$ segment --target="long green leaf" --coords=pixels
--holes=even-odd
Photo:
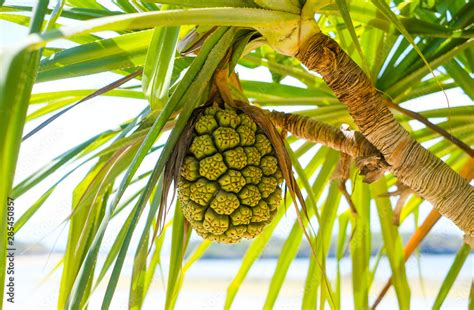
[[[81,152],[82,152],[92,145],[98,146],[107,141],[113,136],[114,132],[112,131],[106,131],[87,140],[53,159],[53,160],[42,168],[30,175],[18,184],[17,184],[13,190],[13,197],[19,197],[42,181],[57,170],[65,165],[74,159],[80,157]]]
[[[400,309],[410,309],[410,290],[407,279],[405,268],[405,260],[402,243],[397,227],[392,222],[393,215],[390,200],[386,197],[381,196],[388,191],[388,188],[384,178],[372,184],[371,185],[371,190],[376,203],[383,236],[386,254],[389,260],[392,272],[392,281],[395,288]]]
[[[155,191],[153,198],[151,202],[149,211],[135,255],[134,264],[130,289],[129,308],[134,309],[140,309],[143,303],[145,295],[144,295],[146,275],[146,264],[148,252],[148,244],[150,236],[152,230],[151,227],[157,212],[161,198],[161,192],[163,188],[163,178],[161,178]]]
[[[469,73],[464,70],[455,60],[452,60],[443,66],[447,72],[454,80],[473,101],[474,99],[474,90],[472,86],[474,83],[474,78],[471,77]]]
[[[188,7],[198,8],[221,7],[244,7],[242,8],[259,7],[251,0],[145,0],[148,2],[156,2],[164,4],[171,4],[179,6]]]
[[[2,148],[0,164],[0,178],[2,181],[0,187],[0,233],[1,236],[7,236],[7,212],[6,205],[11,194],[17,159],[20,147],[22,133],[24,126],[28,104],[32,89],[33,84],[36,77],[40,56],[40,51],[20,51],[14,49],[5,51],[0,54],[0,144]],[[32,20],[30,29],[30,33],[40,32],[43,23],[45,12],[49,2],[48,0],[39,1]],[[6,272],[6,262],[7,238],[2,237],[0,243],[0,282],[4,283]],[[0,308],[3,307],[4,286],[2,285],[0,289],[0,294],[2,297],[0,303]]]
[[[350,244],[350,252],[352,260],[352,278],[353,292],[354,308],[359,309],[368,309],[369,285],[369,280],[370,272],[369,268],[370,254],[370,242],[371,238],[370,233],[370,194],[368,185],[362,183],[360,176],[355,183],[355,190],[352,195],[352,199],[357,209],[357,214],[353,221],[353,235]]]
[[[441,307],[452,287],[460,271],[468,257],[471,251],[469,244],[463,244],[459,250],[447,274],[443,281],[439,291],[437,295],[432,308],[435,309],[441,309]]]
[[[345,250],[347,234],[347,229],[349,221],[351,215],[349,209],[348,209],[338,217],[338,225],[339,227],[338,232],[338,236],[336,248],[337,269],[336,274],[336,308],[340,309],[341,307],[341,261],[345,254]]]
[[[280,256],[278,260],[276,269],[272,278],[265,302],[264,308],[273,308],[290,265],[296,256],[297,252],[302,241],[303,233],[303,229],[306,229],[307,221],[304,221],[304,227],[302,227],[298,220],[296,220],[291,231],[284,244],[281,252],[286,254]],[[312,190],[309,182],[306,177],[306,172],[311,176],[310,169],[303,170],[301,166],[296,163],[297,159],[293,151],[289,150],[289,154],[295,168],[298,173],[299,178],[304,179],[303,184],[306,184],[308,195],[307,203],[309,207],[308,216],[311,218],[316,213],[316,202],[325,187],[325,183],[328,181],[330,173],[337,159],[337,156],[329,156],[328,158],[335,159],[325,161],[312,187],[316,190]],[[324,157],[320,154],[316,154],[308,165],[308,168],[316,167],[317,165],[312,162],[320,162],[320,159]],[[319,152],[324,153],[325,149],[324,148]]]
[[[176,293],[176,288],[179,284],[179,279],[182,272],[182,264],[191,232],[189,225],[187,230],[185,229],[186,221],[181,211],[181,206],[179,202],[176,205],[173,221],[172,243],[171,248],[170,263],[168,277],[168,282],[166,294],[165,309],[171,309],[171,306],[176,299],[174,296]]]
[[[310,266],[308,270],[308,274],[306,278],[305,287],[303,298],[302,308],[307,309],[314,309],[317,305],[317,291],[320,286],[321,292],[320,296],[327,295],[323,292],[325,291],[324,276],[325,278],[326,257],[328,254],[334,224],[336,217],[341,194],[339,189],[337,180],[333,180],[330,184],[327,198],[322,207],[321,216],[321,223],[325,223],[320,228],[316,241],[318,245],[316,258],[313,254],[310,258]],[[333,300],[335,304],[330,306],[337,309],[337,305],[339,304],[337,296]]]
[[[385,32],[395,32],[392,27],[394,24],[389,16],[380,13],[385,10],[379,9],[379,3],[376,4],[376,7],[369,7],[366,2],[362,0],[352,0],[349,7],[350,12],[353,20],[368,26],[375,27]],[[468,38],[472,37],[472,33],[468,31],[465,32],[454,29],[447,28],[435,23],[422,20],[417,18],[400,16],[398,17],[398,21],[406,30],[410,35],[421,35],[438,38],[445,38],[453,36]],[[336,4],[328,4],[319,9],[318,8],[318,13],[330,16],[341,14]]]
[[[74,35],[108,30],[113,31],[136,30],[146,29],[157,26],[174,26],[196,24],[218,26],[253,27],[270,27],[276,24],[282,24],[292,22],[296,23],[299,19],[299,15],[288,13],[261,9],[243,8],[207,8],[203,9],[177,10],[129,14],[107,17],[95,19],[83,24],[72,27],[68,26],[53,30],[38,36],[31,36],[19,45],[24,48],[41,48],[48,42],[62,38],[67,38]]]
[[[89,276],[94,273],[98,251],[108,223],[112,213],[110,206],[106,208],[102,201],[103,193],[113,185],[113,181],[130,163],[139,145],[135,145],[119,150],[109,158],[101,160],[91,171],[75,191],[73,202],[74,208],[69,233],[68,245],[66,249],[65,262],[61,284],[59,300],[59,308],[79,309],[87,303],[88,296],[92,287],[92,277]]]
[[[172,75],[172,69],[174,65],[175,53],[180,27],[156,27],[148,50],[144,67],[143,81],[142,82],[143,91],[148,98],[152,109],[162,109],[168,98],[168,92]],[[161,11],[170,9],[166,6],[162,6]]]
[[[425,76],[430,73],[430,68],[436,68],[442,65],[452,59],[453,57],[467,49],[474,47],[474,39],[471,39],[440,56],[430,62],[429,67],[423,67],[406,76],[405,76],[394,85],[387,89],[386,88],[386,92],[391,95],[397,96],[399,92],[401,92],[406,89],[411,85],[415,85],[415,83],[420,81]]]
[[[350,34],[353,43],[358,53],[361,60],[362,65],[366,70],[367,71],[365,58],[358,38],[354,28],[347,3],[347,0],[336,0],[336,3],[339,10],[346,26]]]
[[[184,281],[185,275],[189,268],[199,259],[204,255],[206,251],[211,245],[211,241],[207,240],[203,240],[193,251],[189,256],[186,261],[179,274],[179,278],[177,279],[176,283],[173,283],[174,290],[170,298],[170,302],[168,302],[169,307],[174,309],[183,283]]]
[[[88,44],[84,44],[61,51],[41,61],[40,70],[38,74],[38,82],[42,82],[91,74],[118,69],[123,69],[138,66],[144,63],[147,48],[152,36],[152,31],[148,30],[121,35],[113,38],[96,41]]]

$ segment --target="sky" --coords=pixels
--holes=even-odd
[[[148,103],[144,100],[120,99],[109,97],[99,97],[88,101],[63,115],[24,143],[21,147],[15,179],[15,183],[19,182],[66,150],[102,131],[115,128],[123,122],[133,117],[143,110]],[[67,227],[64,223],[64,219],[69,216],[73,189],[86,173],[90,166],[86,166],[66,180],[50,197],[42,208],[18,234],[17,239],[28,242],[39,242],[55,249],[63,249],[66,241]],[[113,74],[96,74],[90,76],[36,84],[33,91],[35,93],[70,89],[101,88],[118,77]],[[68,169],[61,169],[50,177],[42,184],[18,199],[16,203],[16,214],[17,218],[53,184]],[[0,21],[0,46],[4,48],[13,45],[26,36],[26,28]],[[429,103],[431,108],[446,107],[446,103],[443,95],[438,93],[404,105],[415,110]],[[266,69],[262,68],[251,70],[243,68],[237,68],[241,79],[256,79],[264,81],[270,81],[270,74]],[[471,104],[470,99],[459,90],[447,90],[451,106]],[[435,232],[461,235],[460,230],[444,217],[434,228]],[[289,232],[295,220],[293,209],[290,210],[279,226],[276,233],[283,236]],[[112,223],[104,240],[105,247],[110,244],[120,227],[123,217]],[[157,154],[145,160],[141,171],[152,167],[157,158]],[[413,227],[413,220],[409,219],[400,227],[401,231],[411,231]],[[27,124],[24,131],[26,133],[43,121],[44,117]],[[427,202],[420,207],[420,216],[424,217],[432,208]],[[374,230],[378,231],[378,219],[373,208],[372,215]],[[285,79],[286,84],[302,86],[297,80]],[[415,128],[421,126],[414,121],[410,123]],[[63,41],[55,44],[62,46],[69,45]],[[339,210],[343,210],[347,207],[342,206]]]

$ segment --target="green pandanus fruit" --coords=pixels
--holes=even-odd
[[[182,212],[195,231],[203,238],[224,243],[235,243],[244,238],[253,238],[259,234],[267,224],[271,222],[276,213],[282,197],[281,183],[283,179],[273,146],[268,138],[254,121],[248,115],[228,107],[222,108],[212,106],[205,109],[195,122],[188,148],[181,167],[178,184],[178,197],[182,205]]]

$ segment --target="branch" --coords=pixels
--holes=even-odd
[[[361,133],[356,131],[350,130],[347,125],[343,125],[340,129],[308,117],[296,114],[285,113],[276,111],[268,111],[267,114],[276,127],[288,132],[297,137],[308,141],[322,144],[334,149],[342,152],[354,158],[357,166],[360,170],[362,175],[364,175],[364,182],[370,183],[378,179],[389,168],[383,156]]]

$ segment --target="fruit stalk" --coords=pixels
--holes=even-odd
[[[297,137],[308,141],[322,144],[351,156],[355,158],[360,157],[379,156],[383,161],[383,157],[379,151],[359,132],[348,129],[348,127],[343,125],[340,129],[306,116],[275,111],[270,111],[268,115],[276,127],[288,132]]]
[[[349,129],[347,125],[343,124],[340,129],[306,116],[269,110],[266,114],[275,126],[283,131],[286,131],[299,138],[324,145],[348,155],[354,159],[356,166],[360,169],[360,174],[364,176],[364,182],[371,183],[381,177],[388,168],[388,165],[382,155],[360,132]]]

